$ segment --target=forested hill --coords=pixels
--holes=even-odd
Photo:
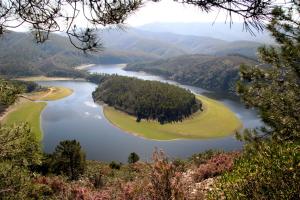
[[[130,52],[142,52],[161,59],[190,54],[199,54],[220,55],[220,56],[237,53],[252,58],[256,58],[257,47],[262,46],[262,43],[244,40],[240,40],[228,41],[207,36],[183,35],[166,32],[156,32],[146,31],[134,28],[130,28],[123,31],[115,29],[102,31],[100,35],[106,48],[112,50],[122,50]]]
[[[124,31],[118,30],[109,30],[105,29],[99,32],[99,36],[104,46],[103,52],[85,54],[71,45],[67,37],[55,34],[50,35],[50,39],[42,44],[35,43],[31,33],[9,32],[0,37],[0,74],[10,76],[30,76],[35,75],[80,77],[83,74],[73,69],[73,67],[83,64],[108,64],[142,62],[148,62],[160,59],[164,59],[176,56],[201,53],[202,54],[217,55],[222,56],[234,53],[238,53],[255,59],[257,47],[261,46],[261,43],[246,41],[227,41],[208,37],[204,37],[174,34],[170,33],[156,33],[132,28]]]
[[[93,94],[93,100],[103,102],[117,109],[137,117],[137,123],[143,119],[150,120],[157,120],[162,124],[175,121],[180,121],[202,108],[201,101],[197,100],[194,94],[187,90],[174,85],[169,84],[156,81],[148,81],[122,76],[113,75],[111,76],[106,76],[101,82],[99,86]]]
[[[257,64],[256,60],[239,55],[215,56],[195,54],[196,55],[189,55],[174,57],[175,58],[164,59],[152,62],[145,62],[141,63],[129,64],[126,66],[125,70],[137,71],[144,71],[153,74],[163,76],[168,79],[174,80],[184,84],[196,86],[211,90],[218,91],[233,92],[235,83],[239,77],[238,72],[240,64],[251,64],[249,65]]]
[[[37,75],[60,76],[81,76],[81,73],[73,69],[72,67],[82,64],[95,63],[126,63],[136,61],[142,61],[154,59],[153,57],[140,53],[133,53],[121,51],[112,51],[108,50],[102,51],[96,54],[85,54],[71,45],[67,37],[62,36],[55,34],[50,35],[50,39],[42,44],[35,43],[33,37],[30,33],[8,32],[0,37],[0,74],[10,76],[28,76]]]

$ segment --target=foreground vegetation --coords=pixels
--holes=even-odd
[[[198,111],[202,109],[201,101],[196,99],[195,95],[189,91],[180,87],[157,81],[149,81],[123,76],[114,75],[110,76],[106,76],[93,94],[94,101],[103,102],[117,109],[136,117],[136,121],[139,122],[143,119],[150,120],[156,120],[162,124],[170,122],[176,122],[181,121]]]
[[[104,113],[107,119],[113,124],[125,131],[133,134],[139,136],[150,139],[159,140],[186,139],[202,139],[222,137],[232,134],[239,130],[242,126],[241,122],[235,115],[235,114],[222,104],[216,101],[206,97],[202,96],[196,96],[202,102],[203,106],[203,111],[195,113],[191,116],[181,122],[175,123],[170,123],[162,125],[156,121],[150,120],[142,120],[141,122],[137,123],[134,117],[108,106],[104,106]]]
[[[176,160],[170,161],[162,151],[155,150],[153,156],[153,162],[149,163],[138,161],[138,155],[133,152],[128,157],[129,164],[123,164],[115,162],[108,163],[93,161],[86,161],[84,152],[78,142],[74,140],[70,140],[60,142],[52,154],[42,154],[38,143],[34,138],[28,124],[21,124],[17,125],[0,127],[0,143],[6,146],[0,146],[0,177],[2,181],[0,183],[0,195],[1,199],[38,199],[42,198],[51,199],[69,200],[98,199],[102,200],[119,199],[147,199],[151,200],[180,199],[198,199],[207,196],[207,191],[200,189],[196,189],[196,185],[208,178],[213,178],[227,171],[232,169],[234,160],[238,155],[238,153],[227,153],[210,151],[192,156],[189,160]],[[209,187],[213,182],[203,184]]]

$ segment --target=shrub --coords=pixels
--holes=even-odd
[[[221,153],[214,156],[210,159],[204,164],[201,164],[193,175],[194,180],[197,181],[201,181],[208,178],[217,176],[225,172],[232,170],[234,162],[234,160],[237,156],[239,154],[235,153]]]
[[[112,161],[109,165],[111,169],[115,169],[119,170],[121,167],[122,163],[118,163],[114,161]]]
[[[181,173],[176,172],[175,167],[172,163],[170,163],[164,153],[165,152],[155,150],[153,154],[153,163],[151,167],[151,171],[149,176],[150,182],[147,189],[148,194],[151,200],[152,199],[160,200],[177,199],[185,199],[185,188],[181,180]]]
[[[140,157],[139,159],[138,153],[137,155],[135,152],[134,152],[130,153],[130,154],[128,158],[128,162],[129,164],[136,163],[138,160],[139,162]]]
[[[207,151],[200,153],[192,155],[189,159],[190,160],[198,167],[200,164],[204,164],[205,163],[215,155],[221,153],[220,151],[211,150],[207,150]]]
[[[211,199],[217,199],[224,196],[227,199],[283,199],[300,199],[300,149],[299,145],[291,144],[282,144],[271,142],[262,142],[261,144],[257,145],[251,150],[247,149],[247,150],[240,159],[238,159],[232,172],[222,176],[215,190],[211,196]]]
[[[172,162],[172,163],[174,166],[176,170],[177,171],[184,172],[186,169],[186,162],[184,160],[178,159],[174,159]]]
[[[14,163],[10,162],[0,162],[0,198],[1,200],[10,199],[24,199],[28,196],[29,188],[31,184],[31,181],[30,176],[28,170],[25,169],[15,165]]]

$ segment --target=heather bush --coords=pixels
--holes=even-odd
[[[207,150],[207,151],[201,153],[195,154],[193,154],[189,159],[197,168],[200,165],[205,163],[215,155],[221,153],[220,151],[211,150]]]
[[[231,171],[233,167],[234,163],[234,159],[237,157],[238,153],[220,153],[218,154],[217,154],[208,160],[207,161],[206,163],[202,164],[196,169],[194,174],[193,175],[194,180],[199,182],[203,180],[208,178],[217,176],[225,172]]]
[[[174,166],[177,172],[178,171],[182,172],[186,171],[186,166],[187,168],[186,163],[184,160],[180,159],[174,159],[172,162],[172,163]]]
[[[158,200],[181,199],[185,199],[185,188],[181,183],[181,173],[177,172],[175,166],[171,163],[170,163],[165,155],[162,151],[159,151],[155,150],[153,154],[153,164],[152,164],[150,173],[149,177],[150,183],[148,187],[148,192],[150,200],[151,199]]]

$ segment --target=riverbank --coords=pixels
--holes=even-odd
[[[32,82],[39,81],[63,81],[74,80],[72,81],[77,80],[81,81],[85,80],[82,78],[78,78],[62,77],[54,77],[38,76],[31,76],[33,77],[28,77],[16,78],[16,80],[29,81],[34,81]]]
[[[39,101],[49,101],[58,100],[71,95],[73,92],[73,90],[68,88],[62,87],[49,87],[46,91],[38,92],[31,94],[30,94],[26,96],[32,100]]]
[[[32,131],[36,138],[40,141],[43,135],[42,133],[40,119],[41,112],[43,111],[47,104],[47,102],[36,102],[39,101],[49,101],[58,100],[66,97],[72,94],[73,92],[71,89],[62,87],[51,87],[46,90],[40,92],[36,92],[31,94],[25,94],[19,97],[15,104],[9,107],[5,113],[1,118],[0,121],[6,125],[10,125],[21,122],[26,122],[30,124]]]
[[[221,103],[212,99],[198,95],[197,98],[203,102],[203,112],[198,112],[182,122],[174,123],[170,123],[162,125],[156,121],[150,121],[142,120],[140,123],[136,122],[136,117],[132,116],[108,106],[104,106],[103,112],[106,118],[114,125],[122,130],[134,135],[153,140],[164,140],[187,139],[204,139],[225,137],[234,133],[242,128],[242,123],[231,110]]]

